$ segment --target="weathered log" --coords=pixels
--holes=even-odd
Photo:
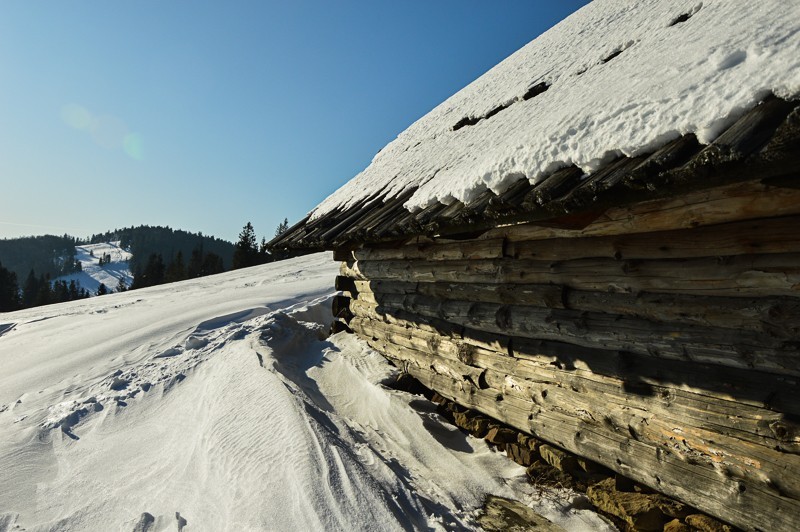
[[[550,410],[596,423],[611,424],[618,430],[628,430],[632,438],[678,449],[711,466],[720,463],[739,472],[742,477],[758,482],[765,478],[782,478],[780,492],[795,499],[800,498],[800,455],[786,454],[764,445],[764,441],[750,441],[719,431],[717,426],[697,418],[698,412],[676,401],[667,409],[653,400],[648,405],[641,401],[629,401],[619,394],[598,392],[586,386],[574,387],[558,382],[540,382],[503,375],[488,370],[483,377],[487,389],[500,391],[504,400],[514,397],[530,405],[531,409],[538,412]]]
[[[351,327],[362,336],[377,339],[382,339],[398,346],[416,350],[427,355],[433,355],[453,361],[464,363],[459,354],[465,350],[463,346],[432,333],[427,333],[365,318],[356,317],[351,322]]]
[[[357,289],[353,278],[339,275],[335,279],[335,290],[340,291],[351,293],[351,297],[355,297],[355,293],[357,293]]]
[[[414,244],[398,247],[371,247],[359,249],[354,252],[354,256],[358,260],[418,259],[435,260],[457,260],[477,258],[502,258],[504,254],[504,239],[495,239],[491,240],[472,240],[461,242],[449,242],[441,244],[428,243]]]
[[[399,313],[395,316],[389,315],[360,316],[411,330],[411,334],[430,335],[421,337],[434,343],[443,343],[443,338],[449,338],[465,348],[459,348],[459,360],[481,367],[489,367],[487,360],[508,368],[509,373],[519,372],[523,377],[528,375],[527,368],[530,363],[537,367],[552,367],[569,371],[585,371],[584,376],[601,375],[623,379],[625,388],[629,393],[647,396],[657,394],[654,387],[660,383],[674,388],[785,414],[792,420],[800,419],[800,396],[794,392],[800,381],[797,377],[756,372],[730,367],[662,359],[631,353],[590,348],[581,348],[569,343],[519,338],[486,333],[410,314]],[[794,442],[794,431],[783,427],[769,427],[786,443]]]
[[[780,480],[755,473],[746,476],[737,468],[728,466],[723,459],[718,462],[699,458],[700,451],[678,445],[658,444],[632,437],[629,426],[616,426],[612,420],[594,420],[562,413],[555,410],[530,410],[525,402],[513,397],[506,397],[491,388],[481,389],[465,381],[457,381],[426,368],[409,366],[409,372],[423,383],[447,398],[465,406],[478,410],[576,454],[598,462],[635,480],[692,505],[700,507],[711,514],[748,530],[782,530],[800,525],[800,501],[785,495],[780,488]]]
[[[549,175],[535,188],[533,192],[525,201],[524,205],[530,206],[534,203],[539,205],[543,205],[553,200],[566,194],[579,183],[584,172],[575,166],[571,166],[559,170]]]
[[[589,403],[580,407],[596,417],[603,414],[606,403],[635,408],[696,430],[714,430],[721,436],[730,437],[789,453],[800,454],[800,424],[786,418],[786,412],[775,412],[765,403],[778,395],[793,397],[796,383],[789,383],[782,379],[765,379],[763,375],[756,377],[755,383],[747,371],[721,384],[732,389],[738,383],[750,387],[748,403],[734,399],[728,394],[695,385],[691,387],[680,381],[659,378],[659,373],[671,371],[673,375],[689,369],[696,371],[714,371],[705,366],[687,368],[685,364],[673,364],[671,369],[665,360],[651,370],[652,377],[629,369],[643,363],[627,354],[624,359],[628,367],[602,374],[594,372],[591,364],[557,364],[514,358],[495,351],[472,347],[463,341],[396,325],[358,317],[350,323],[354,330],[365,339],[382,343],[386,349],[404,348],[411,351],[404,359],[424,366],[431,354],[456,363],[460,368],[466,365],[482,370],[486,385],[503,393],[517,396],[537,404],[545,402],[566,409],[585,398]],[[608,353],[606,358],[619,360],[624,358],[615,353]],[[562,400],[552,396],[560,391],[567,394]],[[790,410],[800,411],[800,402],[796,402]],[[759,393],[762,400],[760,404],[755,400]]]
[[[424,367],[439,374],[448,376],[454,380],[467,382],[479,388],[486,388],[484,374],[486,370],[464,364],[452,359],[445,358],[426,352],[419,351],[399,345],[387,340],[379,341],[383,353],[396,361],[401,361],[403,366],[407,367],[412,365]],[[377,341],[372,339],[373,344]]]
[[[353,260],[353,250],[346,248],[337,248],[333,250],[333,260],[337,262],[347,261],[349,260]]]
[[[340,332],[353,333],[352,329],[343,321],[337,319],[332,322],[330,330],[330,334],[336,334]]]
[[[692,324],[712,327],[738,329],[761,332],[777,337],[796,339],[800,334],[800,302],[797,298],[779,297],[746,298],[736,297],[692,296],[694,295],[640,293],[636,295],[590,291],[567,290],[564,297],[568,309],[636,316],[655,321]]]
[[[335,296],[332,301],[332,313],[335,318],[343,320],[346,323],[352,319],[353,315],[350,309],[351,298],[345,296]]]
[[[764,146],[769,140],[778,127],[795,106],[797,102],[789,102],[779,98],[771,97],[740,117],[737,121],[700,153],[692,163],[694,165],[710,165],[733,159],[742,159]]]
[[[401,293],[410,294],[417,293],[418,287],[418,283],[408,283],[396,281],[370,280],[362,280],[352,279],[357,293],[376,293],[380,292],[391,293]]]
[[[342,212],[332,212],[325,216],[318,219],[319,222],[323,222],[327,218],[330,223],[321,224],[305,237],[310,240],[315,240],[326,243],[331,241],[344,231],[346,231],[350,226],[369,212],[379,209],[383,203],[376,193],[358,202]]]
[[[449,261],[358,261],[351,266],[342,263],[342,274],[360,280],[378,279],[411,282],[452,282],[514,284],[559,284],[575,289],[628,293],[635,292],[686,293],[699,295],[740,296],[785,296],[800,297],[800,254],[778,254],[774,255],[750,255],[729,257],[719,260],[708,258],[661,260],[645,260],[583,259],[558,262],[508,259]]]
[[[348,277],[355,278],[355,276],[351,274],[355,265],[355,259],[350,261],[342,261],[339,268],[339,275],[343,277]]]
[[[686,230],[676,230],[608,236],[550,239],[546,240],[518,241],[510,235],[504,251],[506,255],[515,258],[543,260],[563,260],[600,257],[619,259],[669,259],[730,256],[750,254],[800,253],[800,236],[797,230],[800,219],[796,216],[713,225]],[[486,240],[481,242],[496,242],[496,240]]]
[[[398,311],[434,318],[485,332],[535,339],[567,342],[586,348],[597,348],[624,351],[664,358],[709,363],[742,368],[749,368],[800,375],[797,360],[796,343],[756,332],[687,325],[678,326],[636,318],[600,313],[448,300],[444,301],[424,296],[383,295],[376,305],[358,300],[350,301],[352,314],[392,314]]]
[[[410,187],[395,197],[387,200],[381,209],[378,209],[374,212],[361,218],[352,224],[345,233],[349,233],[355,235],[361,233],[369,233],[384,221],[391,218],[396,218],[400,212],[405,212],[403,205],[416,191],[416,187]]]
[[[657,175],[672,168],[683,165],[691,159],[702,147],[694,134],[686,134],[668,143],[657,150],[643,161],[640,166],[634,169],[630,177],[631,185],[641,188],[647,188],[648,182],[650,176]]]
[[[800,220],[798,216],[784,217],[714,225],[690,229],[626,234],[610,236],[558,238],[542,240],[517,240],[512,228],[508,229],[508,238],[482,239],[459,242],[445,242],[440,244],[425,242],[395,247],[364,248],[354,251],[355,258],[359,260],[441,260],[492,259],[506,257],[542,260],[564,260],[601,257],[619,259],[664,259],[729,256],[756,253],[800,253],[800,237],[797,230]],[[339,260],[346,260],[343,254]]]
[[[617,207],[607,210],[602,216],[581,230],[561,229],[539,226],[534,224],[512,225],[489,230],[480,238],[489,240],[507,238],[522,240],[533,240],[565,237],[614,235],[682,229],[740,221],[800,214],[800,190],[769,186],[757,181],[737,184],[692,192],[676,197],[641,202],[628,207]]]
[[[771,476],[778,476],[781,471],[789,473],[789,478],[784,481],[783,491],[795,498],[800,498],[800,445],[796,443],[783,444],[783,449],[777,450],[777,439],[760,420],[738,418],[735,405],[715,405],[713,401],[701,400],[690,401],[686,396],[673,400],[667,404],[654,398],[640,397],[626,392],[622,386],[615,387],[608,378],[604,383],[572,376],[562,381],[539,376],[534,379],[509,375],[489,369],[482,375],[487,387],[500,391],[504,397],[513,396],[533,404],[532,408],[550,408],[575,416],[598,421],[603,420],[621,427],[630,426],[633,438],[648,438],[654,442],[678,443],[701,450],[711,462],[722,455],[732,465],[741,468],[751,467],[758,461],[757,469],[765,474],[772,472]],[[627,416],[634,414],[639,418],[634,426]],[[703,410],[709,406],[723,411],[719,412]],[[780,415],[773,413],[772,419],[782,422]],[[797,434],[798,425],[792,424]],[[790,455],[785,449],[793,451]]]
[[[486,303],[524,305],[608,313],[639,317],[657,321],[680,323],[763,332],[779,337],[796,338],[800,335],[800,301],[794,298],[769,297],[759,298],[743,298],[644,293],[630,294],[575,290],[560,285],[496,285],[489,283],[426,283],[376,280],[368,281],[352,280],[359,300],[377,303],[376,294],[418,294],[443,299],[455,299]]]

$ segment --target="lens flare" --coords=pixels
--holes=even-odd
[[[93,120],[92,114],[85,108],[75,103],[63,106],[61,110],[61,118],[69,126],[79,130],[87,130],[91,128]]]
[[[136,160],[142,160],[144,155],[143,144],[141,136],[136,133],[130,133],[125,136],[123,144],[123,149],[127,155]]]
[[[109,114],[99,115],[94,114],[79,104],[71,103],[61,107],[61,118],[68,126],[88,133],[97,145],[110,150],[122,149],[128,156],[136,160],[142,160],[144,155],[143,145],[141,137],[138,133],[131,132],[123,121],[117,117]]]
[[[127,126],[117,117],[110,115],[102,115],[94,118],[91,125],[90,132],[95,142],[102,147],[108,149],[115,149],[123,147],[124,140],[128,132]]]

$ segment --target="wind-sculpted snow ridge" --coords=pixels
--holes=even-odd
[[[404,207],[413,211],[439,202],[449,204],[456,200],[468,203],[489,188],[498,195],[523,176],[533,184],[560,168],[576,165],[589,174],[621,155],[632,157],[650,152],[683,135],[694,133],[704,145],[771,93],[788,100],[800,96],[800,3],[775,0],[748,2],[729,0],[595,0],[515,53],[416,122],[377,154],[368,167],[314,209],[312,218],[352,206],[374,196],[388,199],[417,188]]]
[[[328,254],[319,254],[201,279],[8,314],[4,322],[16,324],[0,340],[0,531],[90,530],[156,531],[169,530],[454,530],[475,528],[475,513],[488,493],[522,499],[544,515],[571,530],[601,530],[607,525],[597,515],[579,508],[574,495],[563,491],[539,496],[525,482],[523,469],[441,419],[430,402],[383,386],[396,372],[385,360],[354,337],[342,334],[329,338],[331,288],[337,267]]]

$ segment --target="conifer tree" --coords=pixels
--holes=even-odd
[[[0,262],[0,312],[9,312],[20,308],[20,294],[16,274],[4,268]]]
[[[202,271],[201,275],[205,276],[224,272],[224,266],[222,257],[213,253],[208,253],[204,258],[203,262]]]
[[[288,218],[285,218],[283,222],[279,223],[278,227],[276,228],[275,235],[276,237],[279,236],[287,231],[289,226],[288,225]]]
[[[108,294],[108,290],[105,284],[104,283],[100,283],[96,292],[96,296],[100,296]]]
[[[147,263],[143,271],[137,267],[131,289],[137,289],[162,284],[164,281],[165,268],[162,256],[154,253],[149,256]]]
[[[127,291],[127,286],[125,282],[124,277],[120,276],[118,280],[118,283],[115,289],[115,292],[120,293]]]
[[[69,296],[69,300],[76,300],[80,298],[79,286],[74,279],[70,281],[68,289]]]
[[[187,268],[187,277],[191,279],[199,277],[202,275],[203,263],[203,249],[202,243],[193,249],[191,255]]]
[[[39,289],[33,306],[40,306],[49,304],[53,302],[54,297],[49,274],[48,275],[39,277],[38,283]]]
[[[23,307],[28,308],[36,305],[36,301],[39,291],[39,282],[33,269],[31,269],[26,279],[23,287],[22,302]]]
[[[58,280],[53,283],[53,302],[64,302],[69,301],[69,291],[67,283],[65,280]]]
[[[257,264],[258,255],[257,240],[252,224],[248,221],[240,233],[238,242],[235,245],[235,249],[233,257],[232,269],[239,269]]]
[[[183,260],[183,255],[181,251],[178,251],[176,255],[166,268],[165,277],[164,281],[168,283],[180,281],[186,279],[186,271]]]

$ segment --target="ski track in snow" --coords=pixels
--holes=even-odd
[[[187,530],[447,530],[475,528],[475,511],[488,493],[523,499],[541,513],[571,530],[597,530],[608,526],[601,518],[580,508],[580,497],[566,492],[552,492],[542,496],[524,482],[524,470],[440,418],[430,402],[383,386],[396,370],[354,337],[342,334],[325,339],[336,264],[327,253],[292,260],[164,286],[5,314],[0,323],[0,531],[113,530],[136,531]]]

